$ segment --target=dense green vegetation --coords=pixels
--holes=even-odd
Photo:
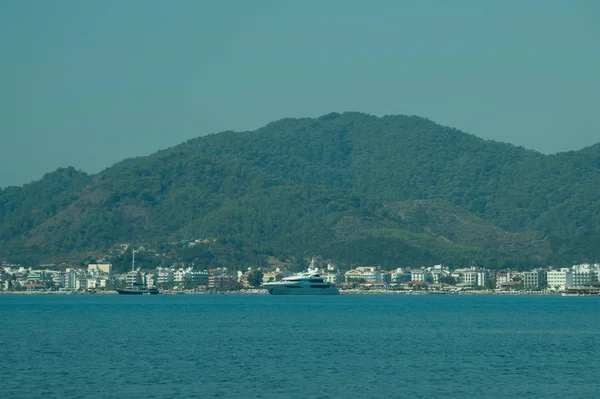
[[[145,157],[125,160],[92,177],[71,168],[58,170],[29,185],[0,190],[0,260],[46,260],[70,254],[80,255],[103,251],[117,242],[141,243],[166,250],[165,243],[202,238],[218,238],[218,245],[176,251],[177,259],[208,265],[253,263],[268,254],[297,260],[314,253],[346,264],[366,263],[394,267],[442,262],[460,267],[475,263],[490,267],[523,267],[600,260],[600,200],[600,154],[596,145],[580,151],[547,155],[502,143],[486,141],[419,117],[389,116],[380,118],[358,113],[331,114],[315,119],[284,119],[252,132],[226,132],[198,138]]]

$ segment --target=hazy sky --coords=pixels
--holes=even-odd
[[[330,112],[359,111],[377,115],[394,114],[419,115],[481,137],[504,141],[548,153],[576,149],[600,142],[600,3],[596,0],[440,1],[363,0],[317,1],[101,0],[0,0],[0,187],[24,184],[60,167],[70,165],[93,174],[124,158],[148,154],[198,136],[225,130],[252,130],[283,117],[316,117]]]

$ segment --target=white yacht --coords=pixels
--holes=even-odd
[[[284,278],[280,281],[265,283],[262,286],[272,295],[339,295],[339,292],[335,285],[325,281],[314,267],[314,261],[313,261],[307,272],[297,275]]]

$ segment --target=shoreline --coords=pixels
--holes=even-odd
[[[474,291],[442,292],[434,291],[430,292],[424,291],[403,291],[381,290],[340,290],[340,295],[436,295],[463,296],[467,295],[522,296],[562,296],[562,292],[532,291],[492,291],[488,290]],[[159,295],[269,295],[266,290],[258,289],[253,290],[221,291],[161,291]],[[5,295],[118,295],[117,291],[99,291],[95,292],[75,291],[0,291],[0,296]]]

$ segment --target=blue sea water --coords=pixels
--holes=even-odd
[[[541,296],[420,296],[356,295],[300,297],[237,295],[80,296],[0,295],[0,398],[447,398],[594,398],[600,390],[600,298]]]

